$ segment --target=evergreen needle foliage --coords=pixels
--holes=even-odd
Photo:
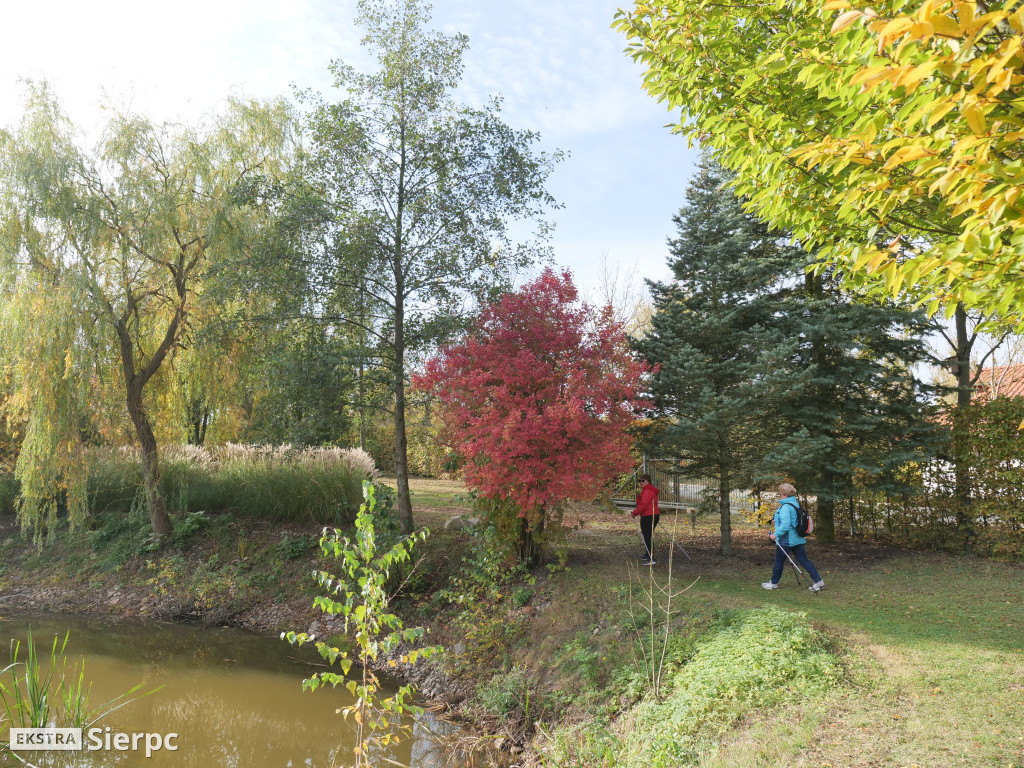
[[[816,536],[823,542],[833,541],[835,500],[854,497],[855,476],[867,477],[877,488],[897,488],[899,467],[935,454],[941,431],[926,407],[927,389],[917,377],[917,369],[930,359],[924,341],[927,325],[924,315],[890,301],[872,300],[843,289],[828,268],[808,273],[809,257],[780,233],[773,233],[744,210],[728,185],[730,176],[706,153],[676,221],[679,235],[670,241],[673,282],[652,285],[655,309],[650,333],[635,342],[637,350],[657,369],[651,385],[657,416],[646,433],[648,450],[660,456],[681,459],[680,474],[718,479],[722,554],[731,553],[730,490],[785,478],[795,481],[801,492],[818,497]]]
[[[669,241],[673,282],[651,284],[655,310],[650,333],[634,342],[639,353],[657,368],[651,386],[657,416],[648,433],[648,450],[656,455],[682,459],[681,473],[695,477],[712,477],[718,479],[722,554],[731,554],[730,490],[751,483],[766,453],[781,437],[770,405],[778,386],[772,363],[786,358],[792,345],[774,321],[779,279],[801,257],[742,209],[739,200],[725,186],[729,177],[709,154],[704,154],[697,175],[687,189],[687,202],[675,218],[677,237]]]

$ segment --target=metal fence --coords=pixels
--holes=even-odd
[[[652,484],[659,489],[659,507],[664,510],[697,509],[712,504],[716,510],[720,483],[715,479],[695,479],[681,476],[681,462],[673,459],[653,459],[645,456],[635,471],[623,478],[613,496],[613,502],[620,507],[633,507],[639,494],[640,476],[645,473],[651,475]],[[758,504],[749,490],[733,490],[730,494],[730,509],[733,514],[752,512]]]

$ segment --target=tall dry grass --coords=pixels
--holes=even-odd
[[[170,509],[178,514],[200,511],[215,513],[228,511],[278,522],[313,522],[338,525],[352,522],[362,500],[362,481],[377,477],[377,470],[370,455],[358,448],[297,448],[290,445],[266,446],[229,443],[209,448],[183,445],[168,446],[162,451],[161,465],[163,489]],[[141,454],[136,448],[92,448],[88,454],[90,511],[100,513],[130,508],[142,497]]]

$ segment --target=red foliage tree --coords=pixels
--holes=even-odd
[[[627,430],[644,404],[639,392],[645,367],[630,356],[622,326],[613,320],[610,308],[597,312],[580,301],[569,273],[547,269],[539,278],[485,309],[462,342],[443,349],[414,383],[431,391],[439,404],[447,444],[463,458],[465,484],[493,503],[498,515],[518,517],[520,559],[535,564],[540,556],[538,537],[567,500],[592,500],[609,480],[631,467],[631,439]]]

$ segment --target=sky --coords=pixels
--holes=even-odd
[[[673,116],[641,90],[642,68],[624,55],[625,38],[609,28],[620,2],[616,0],[435,0],[432,25],[446,33],[465,32],[471,42],[457,99],[477,106],[496,93],[504,96],[503,115],[512,127],[540,131],[542,149],[569,153],[550,178],[549,189],[564,207],[550,214],[556,226],[552,242],[557,263],[569,267],[586,293],[594,296],[603,271],[602,260],[625,282],[668,278],[665,240],[672,232],[671,217],[683,203],[686,184],[696,165],[697,152],[665,127]],[[5,10],[5,42],[0,48],[0,126],[16,124],[20,110],[21,78],[48,79],[72,119],[83,126],[95,126],[102,120],[104,103],[141,111],[157,119],[194,121],[218,107],[228,95],[261,97],[290,96],[295,86],[331,94],[330,61],[339,58],[365,69],[372,60],[360,45],[353,0],[177,0],[173,4],[118,0],[53,0],[45,3],[12,3]]]

